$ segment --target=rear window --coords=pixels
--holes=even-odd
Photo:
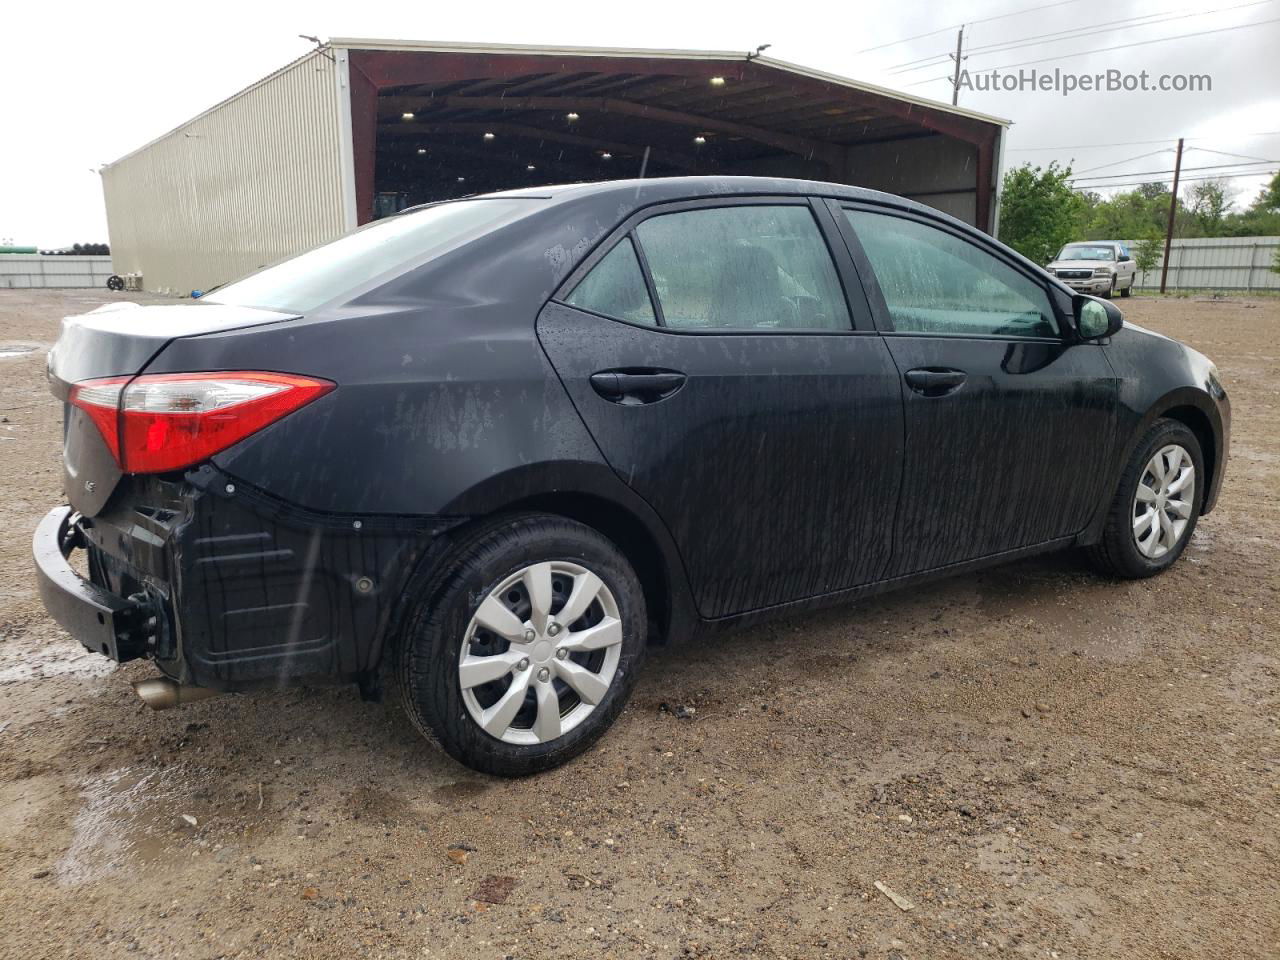
[[[217,290],[205,298],[211,302],[305,313],[357,289],[376,278],[394,270],[426,262],[536,210],[536,201],[521,197],[447,202],[424,210],[380,220],[343,237],[269,267]]]

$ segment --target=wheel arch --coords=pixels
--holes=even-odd
[[[667,640],[688,633],[698,622],[683,562],[665,522],[605,464],[579,461],[560,461],[519,466],[486,479],[448,505],[448,513],[472,518],[462,531],[475,522],[489,522],[497,516],[527,512],[541,512],[563,516],[591,527],[610,539],[627,558],[641,582],[649,614],[651,642]]]
[[[1205,494],[1202,499],[1201,516],[1211,511],[1216,500],[1222,474],[1220,466],[1224,452],[1224,439],[1222,419],[1212,400],[1205,392],[1194,387],[1180,387],[1168,392],[1147,407],[1144,414],[1131,421],[1126,433],[1117,443],[1115,459],[1112,463],[1112,482],[1104,488],[1105,496],[1099,504],[1091,523],[1077,538],[1077,543],[1086,546],[1096,543],[1100,538],[1111,502],[1125,469],[1139,442],[1158,419],[1165,418],[1181,423],[1193,432],[1200,444],[1205,471]]]
[[[557,491],[533,496],[512,504],[503,513],[536,512],[566,517],[592,528],[611,540],[626,557],[640,581],[648,613],[651,643],[664,643],[669,634],[673,618],[672,599],[674,593],[669,565],[658,542],[646,525],[626,509],[596,495]]]
[[[1163,410],[1159,415],[1160,418],[1173,420],[1183,424],[1195,435],[1199,443],[1204,464],[1205,479],[1201,514],[1207,513],[1216,499],[1217,493],[1215,486],[1218,481],[1217,464],[1219,455],[1217,435],[1214,429],[1213,423],[1207,413],[1199,407],[1188,403],[1181,403]]]

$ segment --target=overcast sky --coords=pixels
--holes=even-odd
[[[27,3],[10,0],[4,4],[0,119],[7,129],[0,155],[0,239],[46,247],[108,239],[98,169],[304,53],[309,45],[296,34],[455,41],[744,50],[770,42],[769,56],[943,100],[949,100],[948,63],[895,74],[895,66],[944,55],[955,46],[955,26],[965,18],[970,73],[1055,57],[1034,67],[1090,74],[1112,68],[1134,73],[1211,75],[1212,93],[1133,93],[962,92],[961,105],[1013,120],[1005,165],[1058,160],[1101,175],[1169,170],[1177,136],[1189,137],[1185,168],[1268,159],[1270,166],[1220,168],[1222,173],[1280,169],[1280,1],[1098,0],[978,0],[942,6],[908,0],[859,6],[808,1],[725,4],[651,0],[645,4],[467,2],[286,2],[225,0],[207,5],[164,3]],[[980,49],[1089,28],[1093,35],[1009,49]],[[1231,179],[1240,206],[1254,199],[1267,176]],[[875,49],[938,28],[940,32]]]

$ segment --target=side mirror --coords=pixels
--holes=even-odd
[[[1087,341],[1096,340],[1112,336],[1120,330],[1123,322],[1120,310],[1112,302],[1081,294],[1073,296],[1073,310],[1075,330],[1080,340]]]

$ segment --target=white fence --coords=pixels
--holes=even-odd
[[[1265,290],[1280,290],[1280,274],[1271,269],[1280,246],[1280,237],[1244,237],[1240,238],[1207,238],[1174,240],[1171,249],[1168,290],[1195,289],[1245,292]],[[0,254],[0,288],[105,288],[106,280],[113,272],[111,256],[54,256],[19,254]],[[1138,275],[1138,290],[1157,290],[1160,282],[1160,261],[1154,268]]]
[[[107,278],[113,273],[111,256],[42,255],[34,254],[0,254],[0,288],[105,288]]]
[[[1233,237],[1226,238],[1175,239],[1171,245],[1167,290],[1189,289],[1246,292],[1265,290],[1280,290],[1280,274],[1271,271],[1280,243],[1280,237]],[[1162,242],[1160,246],[1161,257],[1153,269],[1138,274],[1138,290],[1159,290],[1163,246]]]

